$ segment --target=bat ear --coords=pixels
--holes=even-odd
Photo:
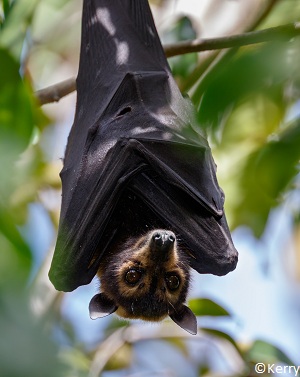
[[[89,307],[90,318],[93,319],[101,318],[107,316],[111,314],[117,310],[117,307],[113,301],[106,297],[103,293],[98,293],[100,294],[97,294],[92,298],[90,302]]]
[[[178,325],[183,329],[190,333],[190,334],[195,335],[197,334],[197,320],[195,315],[194,314],[187,306],[183,305],[179,311],[174,311],[171,315],[170,313],[170,318]]]

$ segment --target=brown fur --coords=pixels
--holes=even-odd
[[[154,230],[140,237],[130,240],[125,243],[117,245],[107,253],[102,262],[98,272],[98,276],[101,282],[101,290],[109,299],[113,301],[118,308],[116,312],[119,316],[127,318],[137,318],[149,321],[158,321],[180,308],[185,302],[188,291],[190,275],[185,253],[179,247],[176,239],[167,252],[154,244],[153,239],[155,232],[168,232],[160,230]],[[141,272],[141,279],[135,284],[129,284],[126,280],[126,273],[133,269]],[[169,289],[167,282],[168,276],[174,276],[178,277],[180,283],[178,288],[173,290]]]

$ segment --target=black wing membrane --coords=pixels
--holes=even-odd
[[[188,253],[191,267],[201,273],[224,275],[235,268],[237,261],[237,252],[233,245],[223,209],[224,195],[217,182],[214,163],[208,143],[196,124],[190,100],[183,98],[172,76],[157,33],[147,0],[83,0],[82,36],[79,71],[77,79],[77,104],[74,122],[69,136],[62,173],[62,206],[57,243],[49,275],[57,290],[69,291],[90,282],[97,272],[102,257],[119,234],[133,236],[138,229],[158,226],[171,229],[177,234]]]

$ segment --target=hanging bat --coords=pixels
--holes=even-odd
[[[83,0],[82,37],[79,70],[77,80],[77,102],[74,122],[68,140],[61,177],[62,181],[62,203],[57,242],[49,276],[57,290],[72,291],[81,285],[88,284],[97,273],[101,282],[101,292],[90,301],[90,314],[92,318],[101,317],[114,312],[124,317],[158,321],[169,315],[181,327],[192,333],[196,333],[196,318],[185,304],[188,291],[191,267],[200,273],[226,274],[236,268],[237,252],[233,244],[224,213],[224,195],[216,179],[216,169],[207,140],[195,120],[193,107],[188,99],[182,96],[173,78],[157,33],[147,0]]]

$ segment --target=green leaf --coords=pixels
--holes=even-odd
[[[79,375],[86,376],[88,373],[90,367],[91,361],[85,353],[79,349],[73,348],[69,347],[71,348],[64,348],[61,352],[61,358],[64,362],[65,364],[70,366],[70,370],[72,367],[72,370],[76,370],[76,376]]]
[[[271,363],[282,362],[288,365],[295,365],[295,363],[281,350],[277,347],[267,342],[260,340],[256,340],[246,354],[246,359],[254,363],[260,362],[261,363]]]
[[[105,366],[105,370],[111,370],[109,371],[116,370],[125,369],[129,367],[132,363],[133,358],[133,354],[132,352],[133,348],[131,344],[125,343],[112,355],[112,356],[108,361],[106,365]]]
[[[275,200],[297,173],[299,170],[297,166],[300,160],[300,118],[295,123],[291,124],[287,129],[278,136],[278,140],[271,141],[264,146],[257,154],[256,163],[257,179],[260,183],[265,193]]]
[[[45,330],[45,325],[32,315],[29,306],[29,297],[25,295],[23,290],[14,291],[7,289],[3,291],[0,286],[0,354],[1,376],[18,377],[28,376],[33,377],[59,377],[66,376],[66,369],[57,356],[58,352],[58,348],[50,338]]]
[[[25,149],[28,145],[34,128],[35,120],[34,108],[33,104],[32,95],[29,88],[24,84],[19,74],[19,65],[13,57],[4,49],[0,49],[0,140],[0,174],[1,178],[0,187],[0,192],[5,193],[9,193],[11,189],[10,185],[13,177],[12,173],[13,165],[19,156]]]
[[[165,44],[166,43],[174,43],[180,41],[187,40],[191,40],[196,38],[196,33],[194,29],[191,20],[187,17],[185,16],[178,19],[163,36],[162,38]]]
[[[205,298],[199,298],[197,299],[193,299],[189,300],[189,306],[196,316],[230,316],[229,312],[225,309],[213,301],[209,299]]]
[[[238,352],[243,358],[243,354],[240,348],[233,338],[229,335],[228,334],[218,330],[209,328],[201,328],[201,331],[208,334],[218,338],[220,338],[227,341],[232,344],[234,348],[238,351]]]
[[[175,43],[180,41],[189,40],[196,38],[196,34],[193,28],[193,25],[188,17],[181,17],[173,26],[163,37],[164,42],[171,43]],[[191,72],[194,68],[197,62],[197,53],[191,53],[170,58],[169,61],[173,75],[179,83],[187,77]]]
[[[22,148],[27,145],[29,139],[33,128],[31,105],[29,98],[28,91],[19,74],[19,65],[15,59],[4,49],[0,49],[0,85],[1,89],[0,94],[0,130],[2,137],[16,135],[20,139],[20,143]]]
[[[1,6],[1,2],[0,5],[0,30],[2,29],[4,22],[8,15],[12,5],[9,0],[2,0],[2,9]]]
[[[28,277],[30,272],[32,257],[29,247],[23,239],[20,234],[11,218],[10,213],[0,206],[0,251],[1,249],[0,258],[0,286],[18,286],[22,285],[22,289]]]
[[[215,132],[223,125],[222,121],[232,109],[248,100],[254,93],[268,97],[270,101],[275,102],[280,109],[282,106],[282,98],[283,84],[290,78],[291,74],[295,69],[296,62],[299,57],[298,53],[292,55],[294,58],[289,60],[285,58],[289,53],[291,48],[289,44],[272,43],[256,48],[247,48],[242,50],[211,74],[208,74],[200,84],[193,96],[194,100],[199,107],[199,121],[202,126],[211,127]]]
[[[4,21],[1,28],[0,39],[0,46],[4,46],[8,48],[15,58],[19,60],[26,34],[35,10],[39,0],[22,0],[13,2],[9,8],[6,4],[6,12]]]
[[[297,124],[286,126],[284,122],[290,108],[299,98],[300,79],[298,66],[299,58],[299,39],[295,38],[291,43],[280,44],[276,43],[267,44],[259,47],[255,46],[244,48],[211,75],[201,85],[199,121],[208,128],[216,148],[214,155],[219,164],[218,169],[218,179],[226,194],[225,208],[229,225],[233,228],[243,225],[250,227],[257,238],[263,234],[271,210],[282,202],[284,195],[291,187],[294,177],[299,171],[298,164],[299,158],[299,129]],[[293,88],[288,92],[289,87]]]
[[[267,219],[271,208],[279,204],[283,197],[283,193],[289,188],[293,179],[299,173],[300,147],[300,118],[295,123],[291,124],[286,130],[277,136],[277,140],[272,140],[256,150],[250,155],[239,179],[240,190],[239,201],[234,209],[234,216],[233,225],[237,226],[241,224],[246,224],[250,226],[256,236],[260,236],[264,230]]]
[[[0,212],[0,230],[2,233],[7,239],[16,249],[17,250],[22,250],[22,258],[24,257],[25,260],[30,260],[30,251],[27,244],[26,243],[21,236],[10,216],[9,212],[5,211],[5,209],[0,207],[1,211]]]

